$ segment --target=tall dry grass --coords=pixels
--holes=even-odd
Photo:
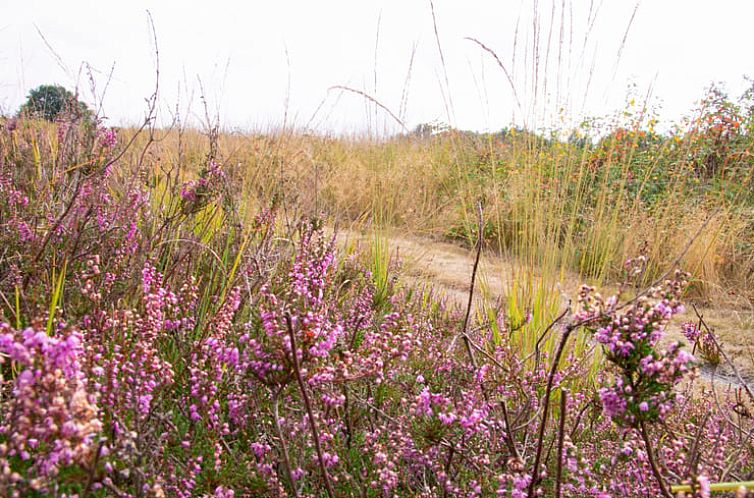
[[[623,260],[644,250],[649,258],[647,279],[658,276],[681,255],[681,264],[696,276],[695,297],[727,305],[735,294],[737,306],[751,299],[752,251],[750,245],[751,207],[745,194],[752,178],[743,173],[730,183],[693,172],[693,157],[682,145],[672,149],[666,143],[674,138],[657,138],[658,143],[649,147],[639,144],[639,128],[628,131],[628,139],[605,140],[601,145],[579,145],[514,131],[502,138],[452,132],[430,137],[402,136],[380,141],[364,138],[336,138],[285,132],[254,135],[220,134],[218,142],[225,170],[241,179],[238,206],[242,215],[270,203],[281,203],[290,216],[302,211],[325,214],[338,225],[389,227],[440,239],[452,238],[472,245],[476,238],[475,202],[481,198],[486,216],[485,237],[489,248],[520,263],[521,275],[532,274],[556,283],[570,275],[606,284],[620,274]],[[178,142],[177,131],[159,138],[156,154],[164,164],[186,163],[181,170],[185,181],[196,175],[207,140],[199,131],[185,131]],[[739,195],[729,195],[732,188],[739,188]]]

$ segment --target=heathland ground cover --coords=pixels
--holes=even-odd
[[[716,483],[749,481],[754,477],[753,398],[746,371],[754,284],[754,197],[752,156],[754,117],[750,94],[735,100],[713,90],[683,124],[660,135],[645,110],[631,106],[616,119],[585,125],[567,136],[512,129],[493,134],[421,129],[388,138],[337,138],[284,130],[252,134],[155,127],[152,114],[139,129],[110,129],[93,117],[65,112],[50,122],[27,115],[0,120],[0,494],[11,496],[516,496],[673,496],[682,483],[692,496],[707,496]],[[468,254],[466,283],[439,268],[431,279],[416,278],[427,252],[396,250],[396,232],[410,244],[446,244]],[[726,383],[698,377],[718,364],[727,371]],[[478,271],[479,253],[493,263]]]

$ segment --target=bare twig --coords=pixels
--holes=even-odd
[[[90,493],[95,479],[96,469],[100,459],[102,453],[102,449],[107,439],[102,439],[99,443],[95,455],[94,460],[88,472],[87,481],[84,489],[82,493],[82,498],[86,498]]]
[[[509,450],[516,460],[520,462],[522,459],[518,450],[516,446],[514,436],[509,419],[507,408],[505,400],[501,400],[500,404],[501,406],[503,416],[503,420],[505,424],[506,435],[505,440],[507,444]]]
[[[542,419],[539,427],[537,444],[534,463],[532,469],[532,477],[528,492],[528,497],[532,498],[536,495],[535,491],[539,480],[539,467],[541,459],[545,433],[549,412],[550,398],[560,359],[570,335],[577,327],[575,323],[567,327],[562,336],[555,354],[548,378],[547,386],[544,397]]]
[[[565,310],[553,321],[549,324],[543,332],[538,339],[535,344],[535,348],[534,352],[527,356],[524,360],[525,363],[533,354],[535,357],[535,371],[539,365],[540,357],[541,349],[540,351],[541,344],[547,336],[552,329],[566,316],[571,309],[571,303],[570,300]]]
[[[296,498],[299,496],[292,473],[287,447],[280,425],[279,408],[279,396],[285,387],[284,385],[273,394],[273,409],[274,423],[278,438],[280,442],[283,460],[283,466],[290,484],[292,492]]]
[[[567,412],[567,399],[568,391],[564,388],[561,392],[560,409],[561,410],[560,417],[558,439],[557,461],[556,482],[556,498],[561,498],[562,467],[563,461],[563,451],[565,427],[565,423]]]
[[[286,313],[286,322],[291,345],[291,351],[292,361],[296,377],[309,420],[312,434],[320,468],[327,492],[329,498],[334,498],[335,495],[333,490],[324,460],[319,437],[319,434],[306,387],[301,374],[297,353],[296,341],[290,314]]]
[[[709,413],[706,413],[703,418],[701,424],[699,424],[690,450],[688,454],[687,461],[686,476],[695,476],[697,472],[699,462],[701,455],[699,448],[699,443],[704,432],[709,417]]]
[[[466,311],[462,327],[462,337],[473,367],[476,368],[476,363],[470,343],[470,340],[467,334],[468,324],[471,312],[477,272],[480,259],[483,242],[483,234],[484,222],[481,202],[477,201],[478,219],[478,232],[476,254],[472,272]]]
[[[653,448],[648,434],[646,428],[644,421],[640,419],[639,422],[640,433],[645,444],[648,460],[655,478],[660,488],[662,493],[665,498],[674,498],[667,488],[655,460]]]

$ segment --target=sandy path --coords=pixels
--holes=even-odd
[[[440,242],[394,231],[387,234],[390,257],[401,262],[398,280],[407,283],[429,284],[441,295],[445,295],[451,304],[465,306],[467,301],[471,274],[475,255],[473,251],[447,242]],[[700,310],[730,357],[734,359],[735,363],[748,382],[754,380],[754,310],[716,308]],[[498,256],[483,253],[478,274],[478,284],[475,300],[485,295],[489,299],[496,300],[504,296],[517,272],[522,271],[514,263]],[[348,230],[339,232],[338,239],[340,244],[354,243],[366,248],[373,242],[373,235]],[[561,287],[564,306],[570,296],[574,298],[580,284],[578,275],[567,275]],[[667,341],[683,339],[678,326],[670,326]],[[732,370],[722,363],[715,374],[730,378]],[[695,320],[693,310],[689,310],[677,319],[678,324],[684,321]],[[602,293],[608,294],[609,288]]]

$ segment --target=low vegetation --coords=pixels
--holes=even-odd
[[[751,307],[754,272],[753,108],[749,94],[734,102],[713,90],[692,118],[669,134],[656,133],[646,111],[632,107],[615,122],[589,124],[566,138],[510,129],[495,135],[431,130],[379,140],[320,137],[286,130],[256,135],[193,131],[178,122],[170,129],[156,129],[151,113],[141,128],[114,130],[72,111],[47,121],[24,115],[0,121],[0,492],[5,496],[216,496],[531,496],[674,496],[682,483],[690,496],[708,496],[714,483],[751,480],[754,472],[754,396],[745,381],[713,385],[697,376],[699,362],[723,362],[728,358],[702,317],[684,324],[672,319],[690,305]],[[368,250],[338,246],[330,228],[346,224],[358,228],[391,227],[462,242],[512,258],[519,268],[505,302],[474,301],[475,267],[468,306],[458,307],[429,290],[392,279],[396,263],[379,236]],[[570,272],[588,283],[563,307],[557,285]],[[689,345],[667,341],[670,330],[683,332]]]

